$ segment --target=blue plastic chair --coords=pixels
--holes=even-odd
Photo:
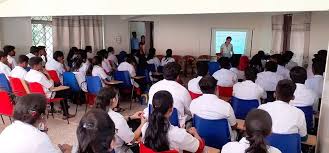
[[[210,75],[214,75],[212,74],[214,73],[221,68],[220,67],[220,66],[218,62],[209,62],[208,65],[208,70]]]
[[[307,106],[303,107],[296,107],[298,108],[304,112],[305,117],[307,126],[307,130],[309,131],[313,129],[313,106]]]
[[[12,92],[12,90],[9,82],[5,74],[1,73],[0,76],[0,90],[4,90],[10,93]]]
[[[220,149],[227,143],[231,141],[229,127],[227,119],[211,120],[204,119],[196,115],[194,115],[193,120],[193,125],[197,130],[201,138],[202,137],[205,141],[206,145],[212,147],[219,149]]]
[[[169,120],[170,120],[171,125],[180,127],[178,115],[178,112],[176,108],[173,108],[173,111],[171,115]],[[150,116],[152,112],[152,108],[153,108],[151,104],[150,103],[148,107],[149,109],[148,108],[149,115]]]
[[[25,69],[28,73],[31,69],[31,67],[26,67]]]
[[[269,144],[270,145],[277,148],[283,153],[301,153],[301,138],[299,134],[280,134],[272,133],[271,135],[266,138]]]
[[[81,90],[81,89],[76,78],[74,73],[72,72],[64,72],[63,75],[63,85],[65,86],[69,86],[71,91],[74,92],[80,92]]]
[[[259,101],[257,99],[253,100],[245,100],[237,98],[233,96],[231,100],[231,104],[235,114],[236,118],[241,119],[245,119],[246,115],[247,117],[248,112],[255,108],[258,108],[259,104]]]
[[[147,70],[151,72],[156,72],[156,69],[155,64],[148,64],[147,66]]]
[[[102,83],[100,78],[97,76],[86,76],[87,89],[88,93],[95,95],[97,95],[102,87]]]
[[[132,88],[133,86],[131,82],[131,78],[129,72],[127,71],[115,71],[113,75],[114,79],[120,81],[124,82],[118,85],[120,86],[118,87],[123,88]]]
[[[146,83],[152,83],[149,72],[151,72],[147,69],[144,69],[138,68],[136,73],[138,77],[139,76],[145,76],[144,81]]]

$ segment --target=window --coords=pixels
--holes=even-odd
[[[48,57],[52,57],[53,47],[52,28],[52,17],[48,16],[42,16],[40,17],[33,17],[31,18],[32,30],[32,45],[37,46],[46,46],[46,50],[48,55]]]

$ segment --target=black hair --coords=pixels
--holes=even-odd
[[[31,46],[30,49],[30,53],[34,54],[39,53],[39,48],[35,46]]]
[[[41,57],[31,57],[29,60],[29,64],[32,68],[36,65],[41,64],[43,61]]]
[[[105,111],[106,111],[106,107],[110,104],[113,98],[115,98],[118,93],[118,91],[113,87],[103,87],[99,92],[96,98],[96,108],[99,108]]]
[[[92,46],[86,46],[85,49],[86,52],[91,52],[92,50]]]
[[[108,52],[104,49],[101,50],[97,52],[97,56],[99,56],[103,59],[106,59],[108,55]]]
[[[208,63],[203,61],[198,61],[196,64],[197,71],[197,75],[200,76],[206,76],[208,73]]]
[[[0,58],[7,57],[7,55],[2,51],[0,51]]]
[[[292,51],[285,51],[283,55],[285,60],[285,63],[287,63],[293,58],[294,54]]]
[[[81,68],[82,64],[86,61],[87,56],[85,56],[86,54],[79,52],[77,57],[73,59],[72,64],[72,71],[77,71]]]
[[[15,47],[10,45],[5,45],[3,48],[4,53],[7,55],[12,51],[16,50],[15,49]]]
[[[102,63],[102,58],[99,56],[94,56],[90,65],[86,73],[87,75],[91,75],[92,73],[93,67],[96,65],[101,65]]]
[[[325,63],[318,61],[314,61],[312,64],[312,70],[315,76],[316,75],[323,75],[323,74],[325,71]]]
[[[156,49],[154,48],[150,48],[149,51],[149,53],[147,57],[147,60],[153,59],[156,54]]]
[[[72,61],[72,57],[73,57],[75,53],[79,52],[78,48],[76,47],[72,47],[72,49],[71,47],[67,56],[67,61],[70,62]]]
[[[287,63],[283,55],[279,54],[276,55],[277,64],[283,66],[285,66],[286,62]]]
[[[228,57],[222,57],[218,60],[221,67],[222,68],[226,69],[230,69],[230,61]]]
[[[171,94],[167,91],[162,90],[155,93],[152,100],[152,104],[153,110],[149,118],[149,123],[145,133],[145,137],[144,142],[145,146],[157,152],[159,152],[166,151],[170,149],[169,147],[168,132],[170,127],[170,123],[168,119],[164,115],[173,108],[173,98]]]
[[[43,50],[47,48],[44,46],[38,46],[39,50]]]
[[[276,89],[275,96],[276,94],[276,99],[279,100],[286,102],[288,102],[294,98],[294,93],[296,89],[296,85],[293,81],[285,79],[286,80],[282,80],[278,82]]]
[[[29,59],[26,55],[19,55],[18,59],[18,63],[24,63],[24,62],[28,63]]]
[[[250,80],[254,82],[255,82],[256,78],[257,80],[257,76],[258,70],[256,68],[252,67],[249,67],[245,69],[245,74],[246,80]]]
[[[59,60],[56,58],[63,57],[64,57],[64,55],[62,51],[55,51],[53,54],[53,59],[57,61]]]
[[[177,63],[176,62],[172,62],[167,64],[163,67],[163,73],[164,79],[168,80],[175,81],[179,75],[181,70],[181,66]]]
[[[17,98],[17,101],[15,105],[14,110],[13,116],[15,120],[17,120],[33,125],[40,117],[40,115],[45,113],[46,108],[47,100],[45,96],[40,94],[30,94]]]
[[[290,70],[290,77],[294,83],[299,83],[304,84],[307,78],[307,73],[305,68],[298,66],[294,67]]]
[[[273,61],[268,61],[267,63],[266,61],[265,67],[266,71],[275,72],[277,71],[277,67],[278,67],[277,63]]]
[[[172,57],[172,49],[167,49],[166,52],[165,60],[166,60],[170,57]]]
[[[268,112],[265,111],[260,109],[253,109],[247,114],[245,122],[246,124],[246,135],[247,133],[246,139],[249,141],[250,145],[245,151],[247,153],[268,153],[268,149],[266,141],[266,137],[271,134],[272,128],[272,119]]]
[[[227,38],[226,36],[226,40],[230,39],[231,40],[232,40],[231,36],[228,36]]]
[[[110,145],[115,135],[115,124],[106,112],[100,109],[92,109],[83,116],[80,121],[76,132],[79,146],[78,147],[78,153],[108,153],[110,149]]]
[[[200,83],[198,83],[202,92],[202,93],[207,94],[214,94],[216,90],[217,85],[217,81],[214,77],[210,76],[206,76],[202,78],[199,82]]]
[[[111,53],[114,52],[114,48],[112,47],[108,47],[107,51]]]
[[[265,56],[265,52],[263,50],[259,50],[257,54],[261,56]]]
[[[230,60],[231,66],[235,68],[237,68],[240,62],[240,57],[238,56],[232,56]]]

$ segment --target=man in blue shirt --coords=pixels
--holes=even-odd
[[[136,32],[132,32],[132,36],[133,36],[131,39],[131,50],[136,49],[134,50],[139,50],[139,40],[138,40]]]

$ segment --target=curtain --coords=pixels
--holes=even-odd
[[[276,15],[272,16],[272,47],[271,54],[274,54],[281,53],[283,49],[283,39],[284,34],[283,32],[284,16],[282,15]]]
[[[96,50],[97,51],[103,48],[103,39],[102,16],[58,16],[52,18],[53,34],[53,43],[54,51],[59,50],[64,51],[66,55],[71,47],[76,47],[84,49],[86,45],[87,46],[92,46],[94,55]]]

